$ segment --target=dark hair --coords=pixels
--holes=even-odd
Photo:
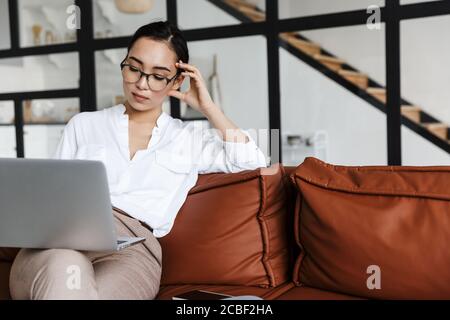
[[[181,59],[185,63],[189,63],[189,54],[188,50],[187,43],[182,33],[175,25],[168,21],[157,21],[140,27],[134,34],[131,39],[129,43],[127,51],[127,56],[134,43],[140,38],[144,37],[159,41],[167,41],[172,49],[177,55],[177,61]]]

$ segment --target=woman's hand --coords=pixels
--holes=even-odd
[[[190,88],[187,92],[182,92],[175,90],[169,91],[168,95],[177,98],[201,113],[204,114],[213,109],[217,107],[212,100],[207,88],[204,80],[199,70],[194,66],[184,63],[180,62],[176,63],[176,67],[184,70],[180,75],[190,78]]]

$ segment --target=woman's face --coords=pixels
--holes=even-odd
[[[147,74],[154,74],[159,78],[163,77],[169,79],[173,78],[176,74],[177,70],[175,64],[177,61],[177,56],[174,51],[170,48],[168,43],[163,41],[157,41],[144,37],[139,39],[135,42],[130,50],[125,63],[129,64]],[[149,88],[146,77],[142,76],[138,82],[134,83],[130,83],[123,80],[123,84],[124,94],[126,99],[133,109],[140,111],[146,111],[152,109],[161,107],[167,94],[171,90],[175,90],[179,88],[184,78],[181,75],[170,82],[165,88],[160,91],[154,91]]]

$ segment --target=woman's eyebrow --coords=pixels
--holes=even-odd
[[[165,70],[169,72],[171,72],[171,70],[166,67],[160,66],[155,66],[151,69]]]
[[[130,56],[129,59],[131,59],[137,62],[142,65],[144,65],[144,63],[140,60],[137,58],[133,56]]]
[[[163,70],[167,70],[166,71],[170,72],[172,71],[168,68],[163,66],[155,66],[151,69]],[[133,56],[130,56],[129,59],[131,59],[135,61],[141,65],[143,66],[144,64],[141,60]]]

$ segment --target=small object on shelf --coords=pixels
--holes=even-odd
[[[30,100],[24,100],[23,103],[23,117],[24,123],[31,123],[32,119],[32,101]]]
[[[153,0],[115,0],[115,3],[118,10],[124,13],[135,14],[141,14],[147,12],[153,8],[154,2]]]
[[[303,141],[302,137],[299,135],[288,135],[287,138],[287,143],[290,145],[300,145]]]
[[[52,31],[48,30],[47,30],[45,34],[45,43],[48,44],[53,44],[55,41],[54,35]]]
[[[42,29],[43,29],[41,25],[37,24],[36,24],[32,26],[33,37],[33,41],[34,45],[41,45],[41,35]]]
[[[72,31],[68,32],[66,32],[64,36],[64,42],[71,42],[76,41],[76,32]]]

